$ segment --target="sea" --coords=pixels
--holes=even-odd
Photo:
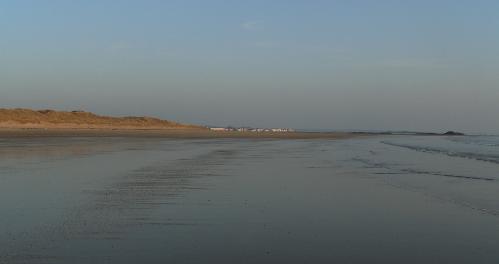
[[[329,139],[290,140],[246,139],[180,139],[97,137],[0,138],[0,263],[499,263],[499,136],[447,136],[379,135],[337,140]]]

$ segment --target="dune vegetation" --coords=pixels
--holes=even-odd
[[[13,109],[0,109],[0,128],[65,128],[110,129],[204,129],[204,127],[200,126],[179,123],[152,117],[139,117],[135,116],[119,117],[101,116],[90,112],[80,111],[61,111],[49,110]]]

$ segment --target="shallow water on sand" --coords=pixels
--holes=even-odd
[[[188,140],[109,138],[78,138],[0,139],[0,263],[322,263],[497,263],[499,257],[499,164],[485,160],[453,155],[458,152],[468,153],[470,147],[456,138],[395,136],[342,140],[256,140],[222,139]],[[487,143],[485,151],[493,157],[496,146]]]

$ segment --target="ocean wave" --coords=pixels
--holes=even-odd
[[[466,144],[473,145],[491,147],[499,147],[499,137],[495,136],[469,136],[467,137],[451,137],[445,138],[449,141],[453,142]]]
[[[416,151],[428,153],[441,154],[446,155],[451,157],[455,157],[471,159],[486,162],[494,163],[499,164],[499,155],[491,154],[476,153],[472,152],[460,151],[451,150],[425,146],[419,146],[404,144],[395,143],[386,141],[381,141],[381,143],[392,146],[404,148]]]
[[[383,175],[395,175],[410,174],[427,175],[444,177],[455,178],[470,180],[478,180],[491,181],[495,181],[496,179],[488,177],[470,176],[453,174],[436,171],[430,171],[413,169],[409,168],[403,169],[397,169],[393,167],[386,163],[373,162],[369,160],[356,157],[351,160],[354,161],[364,164],[364,168],[373,169],[384,169],[389,171],[378,172],[374,172],[374,174]]]
[[[478,180],[493,181],[496,179],[491,178],[474,176],[470,176],[458,175],[446,173],[438,172],[426,171],[411,169],[403,169],[400,171],[410,174],[420,174],[438,176],[456,178],[467,179],[474,180]]]

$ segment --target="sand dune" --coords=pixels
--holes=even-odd
[[[41,110],[21,109],[0,109],[0,128],[20,129],[24,128],[27,129],[31,128],[38,129],[156,129],[206,129],[205,127],[193,125],[183,124],[171,121],[150,117],[138,117],[134,116],[124,117],[113,117],[97,115],[89,112],[79,111],[69,111]]]

